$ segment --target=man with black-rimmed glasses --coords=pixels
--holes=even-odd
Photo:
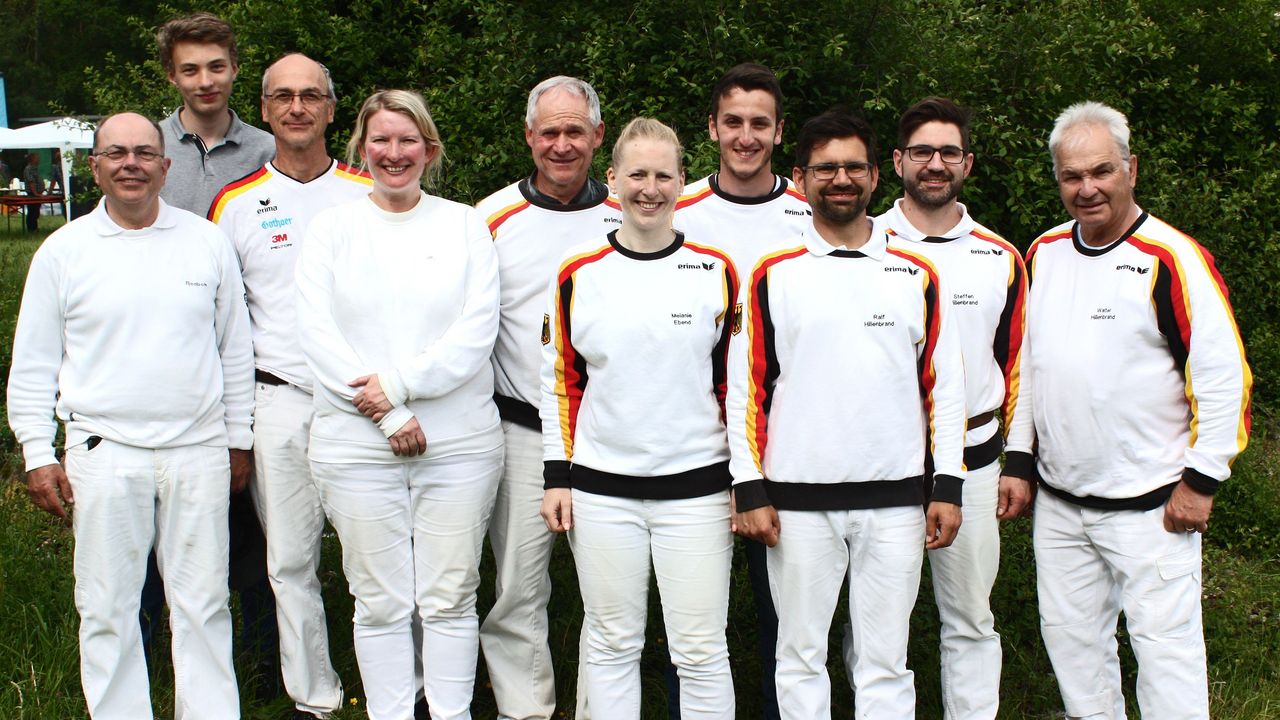
[[[906,191],[876,222],[889,233],[889,245],[921,254],[932,262],[941,274],[946,302],[957,325],[964,363],[967,424],[965,451],[966,479],[963,487],[964,527],[950,547],[930,550],[928,555],[941,624],[941,669],[943,708],[946,720],[989,720],[996,717],[1002,657],[989,600],[999,564],[999,535],[996,520],[1013,518],[1024,512],[1030,497],[1030,482],[1000,475],[999,456],[1004,443],[1000,426],[1009,405],[1009,389],[1016,381],[1016,362],[1021,348],[1026,279],[1022,258],[1014,246],[974,220],[957,198],[975,162],[969,147],[970,113],[944,97],[926,97],[907,110],[900,118],[898,144],[892,159]]]

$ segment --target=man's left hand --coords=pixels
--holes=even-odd
[[[1163,521],[1166,531],[1173,533],[1190,532],[1206,532],[1208,524],[1208,520],[1212,510],[1213,496],[1201,493],[1193,489],[1184,482],[1179,482],[1165,505],[1165,511]]]
[[[253,471],[253,450],[234,449],[229,449],[230,467],[230,490],[233,494],[242,492],[247,486]]]
[[[930,550],[948,547],[954,542],[962,522],[962,511],[960,506],[945,501],[931,501],[928,506],[926,514],[926,549]]]

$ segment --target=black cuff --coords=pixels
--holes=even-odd
[[[1033,482],[1036,480],[1034,456],[1030,453],[1019,451],[1006,451],[1005,456],[1005,462],[1002,474]]]
[[[933,476],[933,487],[929,502],[938,501],[947,502],[962,507],[962,492],[963,480],[957,477],[943,474]]]
[[[567,461],[548,460],[544,462],[544,489],[561,488],[571,488],[570,475],[570,463]]]
[[[1182,477],[1182,481],[1188,485],[1192,490],[1204,495],[1213,496],[1220,486],[1221,482],[1191,468],[1185,468]]]
[[[765,489],[763,478],[732,485],[735,511],[741,513],[771,505],[772,503]]]

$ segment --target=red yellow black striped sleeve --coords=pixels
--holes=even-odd
[[[964,470],[963,460],[965,416],[964,375],[957,330],[947,310],[938,270],[925,256],[899,248],[889,247],[887,252],[907,260],[921,269],[925,336],[921,339],[918,354],[918,373],[921,399],[927,424],[928,449],[934,463],[933,489],[930,499],[961,505]]]
[[[806,248],[799,247],[765,256],[756,265],[739,294],[739,304],[735,309],[734,338],[730,345],[729,385],[726,407],[736,508],[741,512],[772,504],[764,487],[764,460],[768,439],[768,417],[774,387],[780,371],[769,303],[769,282],[771,269],[780,262],[807,253]]]
[[[993,341],[993,356],[1001,370],[1004,379],[1005,395],[1000,408],[1006,435],[1016,402],[1019,385],[1020,356],[1024,337],[1027,285],[1025,264],[1020,253],[1011,245],[1005,244],[1006,254],[1009,258],[1010,266],[1006,292],[1005,304],[1000,316]]]
[[[570,488],[569,469],[573,454],[578,417],[588,380],[587,364],[573,346],[573,328],[574,286],[577,273],[585,266],[611,253],[613,248],[607,246],[571,257],[562,264],[552,283],[542,331],[543,358],[541,372],[542,397],[540,414],[543,430],[544,460],[544,488]]]
[[[1210,253],[1185,234],[1162,239],[1161,235],[1135,233],[1128,242],[1156,259],[1151,298],[1156,323],[1167,344],[1174,363],[1185,380],[1185,396],[1191,410],[1189,446],[1185,452],[1182,480],[1199,492],[1212,494],[1229,475],[1231,462],[1246,448],[1251,427],[1251,374],[1225,284]]]

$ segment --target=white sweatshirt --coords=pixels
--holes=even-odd
[[[1090,507],[1149,509],[1160,505],[1180,479],[1202,492],[1211,493],[1230,475],[1230,464],[1247,444],[1250,422],[1251,375],[1224,284],[1208,251],[1187,236],[1145,212],[1117,243],[1103,248],[1090,248],[1080,240],[1075,222],[1061,225],[1040,236],[1026,253],[1030,284],[1019,396],[1009,437],[1007,473],[1030,477],[1030,453],[1035,450],[1036,470],[1051,493]]]
[[[672,226],[699,242],[710,244],[728,252],[740,274],[747,274],[763,253],[789,242],[810,226],[811,210],[802,194],[785,177],[775,176],[775,187],[769,194],[757,197],[742,197],[727,193],[719,185],[717,172],[687,185],[678,200]]]
[[[228,185],[216,196],[209,212],[209,219],[220,227],[231,241],[240,263],[253,330],[253,343],[256,367],[299,387],[310,390],[312,386],[311,375],[299,348],[295,307],[294,269],[300,254],[305,231],[312,218],[323,209],[355,200],[368,194],[372,182],[368,175],[337,161],[331,161],[330,167],[318,177],[304,183],[285,175],[269,163],[255,172]]]
[[[310,459],[322,462],[361,463],[394,463],[422,457],[397,458],[385,439],[416,417],[427,439],[427,458],[490,450],[502,444],[489,361],[499,321],[497,260],[487,228],[474,208],[423,193],[417,206],[404,213],[386,212],[366,198],[321,212],[311,221],[296,272],[299,330],[302,349],[315,380],[316,415],[311,428]],[[394,408],[376,426],[350,403],[357,391],[348,384],[356,378],[375,373]]]
[[[249,322],[236,258],[221,232],[209,221],[161,202],[158,216],[150,228],[124,230],[109,218],[104,199],[90,215],[72,221],[49,237],[32,258],[16,330],[8,389],[9,422],[24,450],[27,470],[54,463],[55,415],[67,425],[67,446],[77,445],[93,435],[141,448],[164,448],[203,444],[245,449],[252,447],[253,364]]]
[[[610,197],[594,204],[552,204],[532,193],[530,178],[508,186],[481,201],[476,208],[485,218],[498,255],[501,292],[501,320],[493,357],[496,393],[526,405],[526,413],[535,424],[540,397],[541,346],[538,342],[546,300],[546,288],[564,255],[570,248],[618,227],[622,218],[616,201]],[[518,413],[504,410],[504,417],[519,422]]]
[[[936,470],[933,499],[961,503],[965,418],[963,366],[956,332],[934,266],[921,255],[887,245],[886,232],[874,230],[868,242],[856,251],[833,248],[812,227],[788,248],[761,257],[743,289],[744,320],[731,345],[727,415],[736,501],[739,511],[770,505],[787,510],[838,510],[923,504],[923,477],[926,449],[932,452]]]
[[[962,215],[957,224],[941,236],[928,236],[914,227],[901,210],[903,200],[899,198],[890,210],[877,218],[880,227],[888,229],[890,246],[903,248],[927,257],[939,269],[948,294],[947,301],[956,324],[964,360],[967,416],[972,417],[992,411],[1003,420],[1010,401],[1009,389],[1018,387],[1017,363],[1021,347],[1025,312],[1026,276],[1023,260],[1016,248],[972,218],[962,203],[958,205]],[[987,423],[969,430],[966,446],[976,446],[989,438],[998,430],[995,424]]]
[[[724,491],[728,486],[728,451],[722,408],[729,337],[737,285],[736,272],[723,251],[685,241],[681,234],[667,249],[641,254],[619,245],[615,232],[570,251],[552,282],[542,336],[543,348],[541,421],[543,426],[545,487],[575,487],[599,494],[655,499],[688,498]]]

